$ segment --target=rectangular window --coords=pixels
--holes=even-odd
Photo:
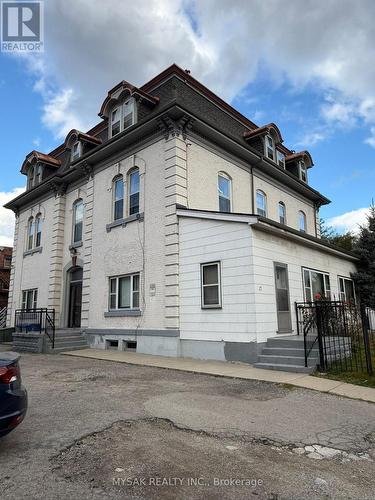
[[[285,169],[285,155],[281,152],[282,151],[276,150],[277,162],[279,166]]]
[[[115,277],[110,278],[109,287],[109,306],[110,310],[135,309],[139,309],[140,277],[139,273],[131,275]]]
[[[114,109],[113,108],[111,115],[111,135],[112,137],[116,135],[120,132],[121,118],[121,108],[119,107]]]
[[[71,160],[74,161],[78,159],[81,155],[81,146],[80,142],[77,142],[73,144],[73,145],[71,153]]]
[[[354,284],[352,280],[348,278],[343,277],[339,277],[338,279],[339,285],[339,294],[340,300],[347,302],[355,303],[355,297]]]
[[[210,263],[201,264],[201,308],[222,308],[221,299],[221,281],[220,262],[214,262]]]
[[[11,266],[12,257],[10,256],[5,256],[4,259],[4,268],[10,268]]]
[[[299,164],[300,175],[300,179],[304,182],[306,183],[307,181],[307,171],[305,163],[302,160]]]
[[[274,145],[273,138],[270,136],[266,136],[266,155],[269,159],[273,160],[275,159],[274,152]]]
[[[315,300],[326,299],[330,300],[331,296],[331,292],[329,274],[322,272],[303,268],[303,280],[304,284],[305,298],[306,302],[311,302]]]
[[[139,213],[139,201],[140,181],[139,170],[137,169],[130,173],[129,178],[129,215],[131,215]]]
[[[124,103],[123,108],[123,130],[127,129],[128,128],[134,124],[134,103],[133,99],[130,100]]]
[[[29,290],[24,290],[22,293],[22,309],[36,309],[37,307],[37,300],[38,290],[36,289],[31,289]]]
[[[36,230],[36,234],[35,243],[36,248],[40,247],[41,245],[42,227],[42,219],[40,215],[35,219]]]

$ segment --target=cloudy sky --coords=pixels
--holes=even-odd
[[[274,121],[279,125],[286,145],[292,149],[309,149],[316,165],[310,172],[310,184],[334,201],[321,212],[338,230],[353,229],[364,220],[365,212],[375,194],[375,32],[374,28],[375,4],[373,0],[174,0],[138,0],[134,2],[119,0],[55,0],[45,2],[45,52],[40,56],[0,54],[0,95],[3,118],[1,141],[0,205],[20,192],[26,181],[18,172],[25,155],[34,149],[47,152],[59,144],[71,128],[88,129],[98,122],[97,114],[107,91],[123,78],[139,86],[174,62],[190,70],[193,75],[259,125]],[[12,215],[0,208],[0,244],[9,244],[12,239]]]

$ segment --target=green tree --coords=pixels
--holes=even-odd
[[[354,252],[359,259],[357,266],[358,271],[352,274],[356,289],[357,294],[358,294],[363,305],[371,307],[375,307],[375,205],[372,205],[367,216],[367,224],[361,226],[359,235],[354,246]]]
[[[337,233],[333,227],[326,225],[325,221],[321,217],[320,222],[320,231],[322,240],[348,251],[352,251],[354,247],[356,239],[355,235],[348,231],[346,233],[342,234]]]

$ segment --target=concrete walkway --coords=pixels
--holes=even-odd
[[[304,374],[259,369],[247,364],[185,358],[176,358],[112,350],[93,349],[92,348],[61,353],[64,355],[112,361],[144,366],[148,366],[223,377],[256,380],[292,385],[338,395],[350,398],[363,400],[375,403],[375,389],[312,376]]]

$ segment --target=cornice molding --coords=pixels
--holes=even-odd
[[[172,137],[177,137],[181,136],[185,140],[187,137],[188,132],[192,129],[195,120],[190,116],[184,114],[181,118],[177,120],[173,120],[170,116],[166,115],[158,120],[158,126],[163,135],[166,140]]]

